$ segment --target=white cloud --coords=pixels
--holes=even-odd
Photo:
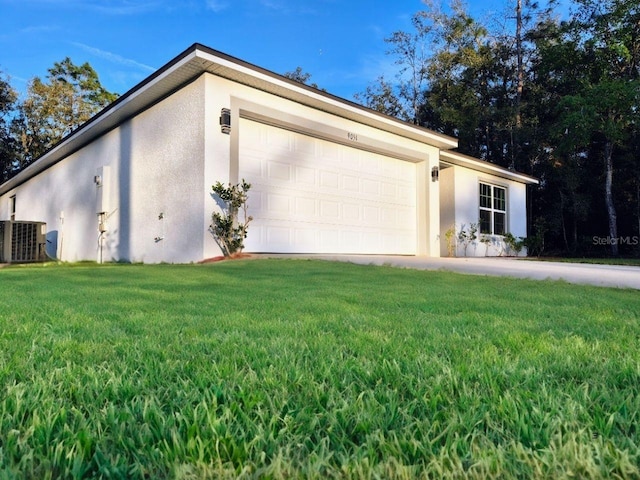
[[[46,33],[50,33],[59,30],[59,26],[49,25],[34,25],[28,26],[20,29],[20,33],[29,34]]]
[[[132,1],[124,0],[106,4],[103,2],[94,2],[85,4],[87,7],[104,14],[113,15],[133,15],[147,12],[155,10],[158,8],[163,6],[163,2],[159,1]]]
[[[150,72],[154,72],[156,68],[121,56],[117,54],[99,49],[79,42],[69,42],[73,45],[91,54],[116,64],[127,66]]]
[[[107,2],[100,0],[19,0],[19,3],[33,5],[31,6],[44,5],[54,6],[59,8],[88,10],[107,15],[133,15],[150,11],[165,7],[166,0],[115,0]],[[13,0],[8,3],[18,3]]]
[[[286,0],[260,0],[259,2],[264,8],[280,14],[289,15],[316,15],[320,12],[315,8],[306,6],[295,2],[292,4]]]
[[[229,3],[223,0],[207,0],[206,2],[207,8],[217,13],[221,12],[229,7]]]
[[[274,10],[285,10],[286,8],[284,4],[283,6],[283,3],[279,1],[269,0],[260,0],[260,3],[265,7]]]

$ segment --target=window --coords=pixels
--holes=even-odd
[[[14,195],[10,197],[10,220],[13,221],[15,220],[16,208],[16,195]]]
[[[483,183],[480,183],[480,209],[479,213],[480,225],[480,234],[487,234],[504,235],[506,232],[506,188]]]

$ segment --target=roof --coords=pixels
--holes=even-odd
[[[540,184],[537,178],[499,166],[495,164],[455,152],[440,150],[440,160],[444,163],[466,167],[502,178],[526,184]]]
[[[205,46],[196,43],[112,103],[55,145],[33,163],[0,187],[0,196],[16,187],[109,131],[170,95],[206,72],[229,79],[310,107],[443,149],[457,148],[457,140],[422,127],[416,126],[290,79]]]

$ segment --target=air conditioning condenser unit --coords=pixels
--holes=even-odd
[[[21,263],[45,261],[47,259],[46,250],[46,223],[42,222],[14,221],[0,221],[0,263]]]

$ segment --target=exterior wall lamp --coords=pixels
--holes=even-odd
[[[227,108],[222,108],[221,111],[220,122],[221,128],[221,132],[225,134],[230,134],[231,128],[231,110]]]
[[[432,182],[436,182],[439,181],[439,168],[438,166],[434,166],[431,170],[431,174]]]

